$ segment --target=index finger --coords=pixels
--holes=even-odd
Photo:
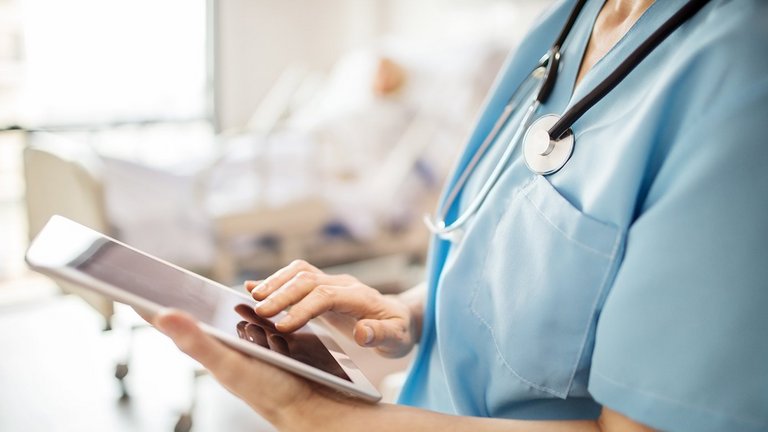
[[[287,315],[276,324],[276,328],[282,332],[291,332],[308,323],[312,319],[328,311],[332,311],[359,319],[366,316],[379,318],[372,313],[378,306],[373,288],[361,289],[344,289],[337,286],[325,285],[319,285],[292,306]]]
[[[316,273],[322,272],[314,266],[303,260],[295,260],[287,266],[279,270],[262,281],[251,290],[252,297],[256,300],[262,300],[293,278],[298,273],[304,271]]]
[[[264,280],[247,280],[243,283],[245,290],[249,293],[251,293],[255,287],[259,286],[263,281]]]

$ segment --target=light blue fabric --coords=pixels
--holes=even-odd
[[[456,244],[434,238],[430,253],[429,295],[420,349],[400,398],[401,403],[462,415],[541,419],[596,418],[602,403],[654,428],[675,431],[768,430],[768,181],[768,143],[764,137],[768,118],[768,2],[714,0],[661,44],[627,78],[574,125],[576,141],[573,157],[560,172],[544,178],[530,173],[518,153]],[[668,0],[654,4],[627,34],[591,71],[574,91],[573,85],[586,43],[602,1],[587,3],[565,44],[559,78],[550,99],[538,114],[562,113],[614,69],[618,63],[685,2]],[[557,4],[540,22],[503,68],[449,187],[495,123],[507,99],[556,37],[574,1]],[[449,222],[471,200],[494,166],[515,125],[505,128],[449,213]]]

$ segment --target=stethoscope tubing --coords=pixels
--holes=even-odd
[[[528,108],[521,122],[521,126],[517,128],[513,137],[489,177],[489,181],[486,181],[482,188],[475,197],[464,212],[450,225],[446,226],[444,222],[436,224],[426,214],[424,220],[430,231],[435,234],[444,236],[462,227],[480,207],[491,190],[500,177],[522,137],[523,134],[539,106],[539,101],[534,101]],[[508,107],[509,112],[502,117],[503,120],[496,123],[492,132],[489,136],[493,138],[504,125],[513,111],[513,107]],[[448,202],[455,200],[455,196],[461,188],[466,180],[464,175],[457,181],[457,185],[461,184],[461,187],[454,187],[451,192]],[[463,173],[471,172],[475,166],[469,167]],[[441,214],[441,221],[445,220],[445,214]],[[475,165],[478,162],[472,161]]]
[[[509,144],[481,189],[465,210],[449,226],[445,222],[448,211],[454,205],[460,191],[491,143],[496,139],[518,105],[514,103],[517,91],[511,96],[500,117],[457,180],[444,201],[438,213],[440,219],[436,223],[426,214],[424,218],[425,223],[431,232],[443,238],[448,238],[454,232],[462,228],[473,215],[477,212],[506,167],[514,150],[518,146],[524,132],[528,129],[531,119],[540,105],[546,101],[557,79],[561,55],[560,50],[587,0],[579,0],[571,11],[564,26],[553,45],[539,62],[533,73],[544,67],[543,78],[534,98]],[[654,50],[657,46],[686,21],[697,13],[710,0],[691,0],[666,21],[621,62],[618,67],[599,83],[586,95],[570,107],[548,131],[550,139],[556,141],[569,133],[571,128],[583,115],[612,90]],[[544,176],[552,172],[543,172]],[[566,158],[560,166],[566,162]]]

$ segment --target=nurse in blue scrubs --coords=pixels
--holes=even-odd
[[[507,102],[563,29],[576,1],[560,1],[542,18],[503,68],[455,173],[446,188],[441,216],[448,225],[469,211],[472,216],[450,235],[433,237],[426,285],[398,296],[384,296],[350,276],[326,274],[299,260],[259,283],[245,283],[255,299],[264,300],[255,312],[268,317],[292,305],[281,330],[293,330],[315,316],[326,313],[360,344],[387,356],[402,356],[418,344],[418,352],[397,405],[367,405],[332,394],[280,370],[241,355],[204,335],[188,317],[178,312],[166,312],[154,321],[180,348],[202,362],[225,385],[282,430],[575,430],[768,431],[768,139],[768,3],[757,0],[712,0],[679,25],[611,89],[570,125],[575,148],[563,167],[544,176],[531,170],[516,139],[526,105],[499,124]],[[689,2],[685,0],[589,0],[577,15],[560,48],[557,81],[533,117],[565,113],[600,85],[639,47]],[[477,196],[483,197],[480,207],[471,209]],[[482,190],[493,177],[491,190]]]

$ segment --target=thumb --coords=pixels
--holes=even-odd
[[[166,310],[156,316],[153,323],[158,329],[170,337],[181,350],[201,363],[227,389],[248,403],[268,419],[275,420],[278,413],[282,412],[290,404],[309,397],[311,389],[306,383],[274,366],[254,360],[228,347],[202,330],[194,319],[188,314],[173,310]],[[268,397],[264,397],[263,388],[272,389]]]
[[[408,335],[406,327],[400,320],[381,320],[365,319],[357,322],[353,330],[353,337],[357,344],[364,347],[377,347],[382,354],[387,355],[397,355],[408,346]]]
[[[353,338],[358,345],[365,347],[373,346],[373,343],[376,338],[375,333],[371,325],[370,320],[362,320],[357,322],[353,329]]]
[[[200,362],[204,367],[212,372],[225,386],[238,388],[238,373],[242,373],[244,356],[226,347],[221,343],[201,330],[194,318],[183,312],[172,310],[165,310],[157,315],[153,321],[154,326],[159,330],[169,336],[181,351]]]

